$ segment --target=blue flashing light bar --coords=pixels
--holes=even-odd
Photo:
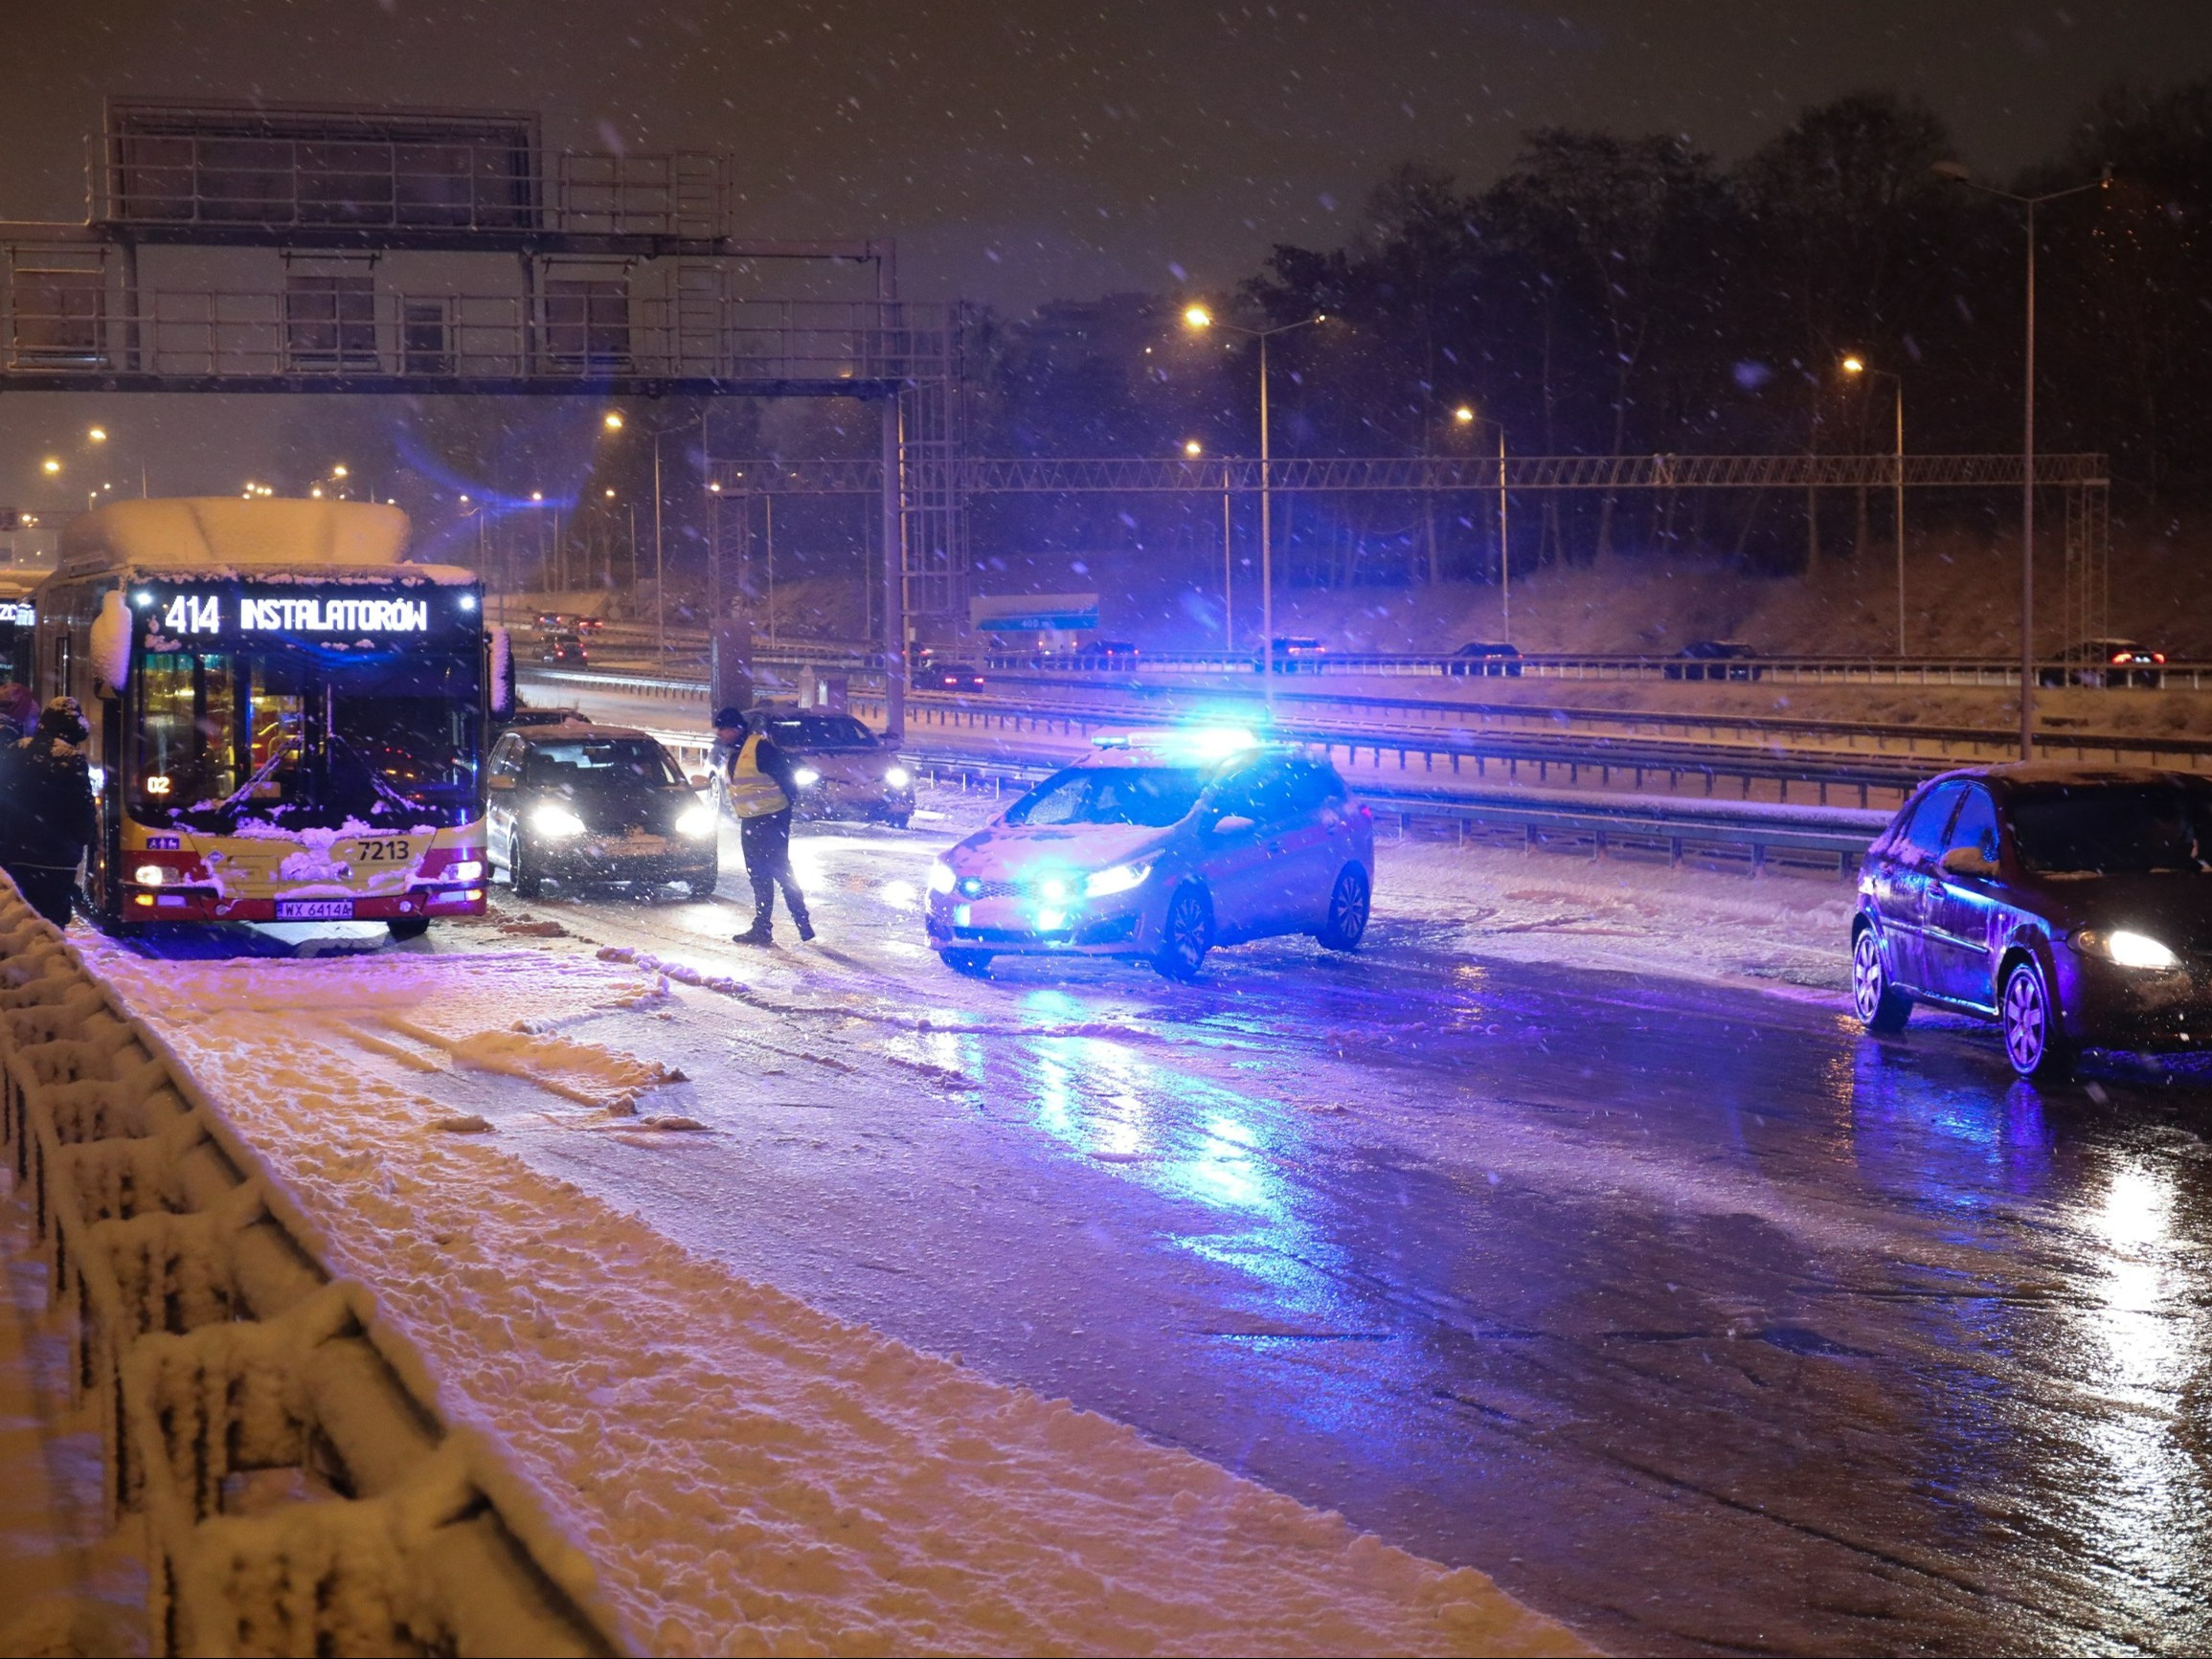
[[[1096,749],[1158,751],[1205,760],[1222,759],[1257,746],[1260,740],[1248,729],[1231,727],[1207,727],[1184,729],[1146,729],[1095,734],[1091,741]]]

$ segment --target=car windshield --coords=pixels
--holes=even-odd
[[[2046,874],[2092,874],[2204,873],[2212,851],[2212,791],[2181,784],[2045,786],[2011,792],[2008,813],[2021,860],[2028,869]]]
[[[1010,825],[1117,824],[1160,828],[1177,823],[1192,811],[1210,775],[1208,770],[1182,767],[1099,767],[1072,769],[1055,775],[1007,811],[1004,820]]]
[[[524,759],[522,782],[526,788],[603,791],[628,788],[680,786],[686,783],[659,744],[646,738],[607,739],[578,739],[572,741],[541,741],[533,744]]]
[[[779,747],[794,751],[817,751],[836,750],[870,750],[880,747],[877,738],[863,723],[847,714],[779,716],[767,722],[767,736]]]

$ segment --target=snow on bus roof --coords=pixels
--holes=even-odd
[[[62,530],[59,573],[67,575],[124,569],[188,572],[201,576],[332,567],[389,568],[402,564],[411,527],[406,514],[393,505],[367,502],[202,497],[117,501],[71,520]],[[463,585],[477,578],[459,567],[407,566],[408,574],[443,585]]]

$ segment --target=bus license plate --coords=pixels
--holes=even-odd
[[[350,899],[323,900],[280,900],[276,904],[276,920],[282,921],[349,920],[353,918],[354,903]]]

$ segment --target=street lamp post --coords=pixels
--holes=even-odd
[[[1186,325],[1199,332],[1217,326],[1258,342],[1261,541],[1263,700],[1272,725],[1275,700],[1275,639],[1272,612],[1272,498],[1268,353],[1269,341],[1275,335],[1326,322],[1325,313],[1268,328],[1249,328],[1219,323],[1204,305],[1192,304],[1183,314]]]
[[[2020,747],[2022,761],[2034,758],[2034,700],[2036,670],[2033,631],[2034,597],[2036,303],[2036,216],[2038,208],[2046,203],[2110,186],[2110,168],[2107,166],[2098,181],[2032,196],[2007,191],[1977,180],[1962,164],[1946,161],[1934,165],[1935,175],[2025,208],[2025,324],[2024,369]]]
[[[1501,640],[1509,643],[1512,638],[1508,499],[1506,480],[1507,436],[1502,423],[1492,420],[1498,436],[1498,517],[1500,550],[1500,580],[1501,595]],[[1462,404],[1454,411],[1454,423],[1472,428],[1480,422],[1472,406]]]
[[[1894,388],[1893,523],[1895,549],[1897,609],[1897,654],[1901,660],[1907,655],[1907,610],[1904,469],[1904,420],[1901,374],[1895,372],[1871,369],[1856,354],[1844,357],[1840,367],[1846,374],[1873,379],[1888,378]]]
[[[1233,591],[1230,473],[1229,459],[1224,457],[1221,463],[1222,490],[1222,547],[1224,576],[1224,654],[1233,651]],[[1203,445],[1195,438],[1185,441],[1184,452],[1186,458],[1195,461],[1203,456]]]
[[[666,613],[665,569],[665,540],[663,530],[663,466],[661,444],[664,437],[681,429],[679,424],[665,427],[645,429],[652,440],[654,493],[652,519],[655,547],[656,594],[655,610],[656,658],[663,674],[666,672]],[[609,410],[602,416],[602,428],[611,434],[623,431],[628,423],[620,412]],[[700,416],[702,451],[705,455],[705,410]],[[636,564],[633,508],[633,595]]]

